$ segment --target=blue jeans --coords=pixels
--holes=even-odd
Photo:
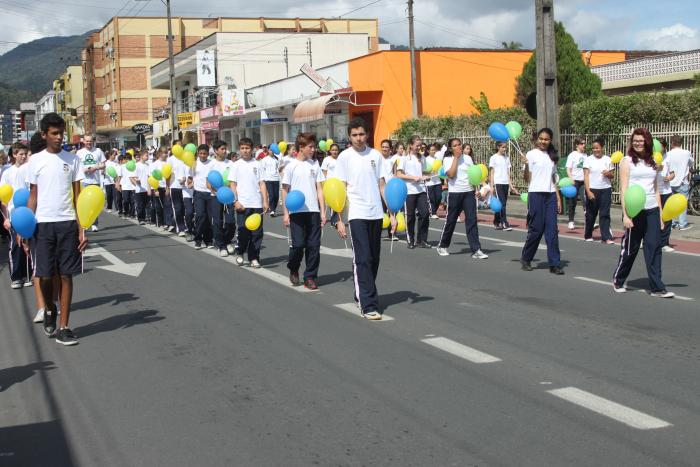
[[[690,184],[686,180],[682,184],[677,187],[671,187],[674,194],[679,193],[683,195],[687,199],[685,200],[689,199]],[[672,225],[675,226],[684,227],[688,225],[687,214],[687,208],[674,220]]]

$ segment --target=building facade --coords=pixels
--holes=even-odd
[[[77,65],[73,65],[68,67],[53,83],[53,90],[55,98],[55,111],[61,115],[66,122],[66,142],[71,143],[79,143],[85,134],[85,119],[86,107],[84,106],[83,79],[83,68]]]
[[[97,133],[97,142],[121,145],[136,142],[136,135],[131,132],[131,127],[138,123],[152,123],[154,111],[169,108],[169,89],[151,88],[151,68],[168,58],[167,21],[166,17],[114,17],[99,31],[90,36],[82,53],[85,76],[84,91],[86,106],[86,123],[90,133]],[[172,22],[175,54],[217,32],[274,33],[290,35],[301,33],[331,34],[336,33],[361,33],[367,35],[367,51],[378,51],[378,22],[373,19],[327,19],[215,18],[195,18],[173,17]],[[249,43],[250,49],[256,48],[269,40],[263,34]],[[227,61],[241,66],[241,72],[246,63],[230,56]],[[266,58],[259,54],[258,61]]]
[[[56,112],[56,105],[55,92],[52,88],[37,101],[35,110],[36,114],[36,121],[40,122],[44,115],[48,114],[46,113]]]

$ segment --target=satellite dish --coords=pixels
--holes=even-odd
[[[110,105],[109,103],[105,103],[102,108],[104,112],[105,111],[109,111],[110,109]]]
[[[537,96],[535,92],[532,92],[527,98],[525,103],[525,107],[528,115],[534,119],[537,119]]]

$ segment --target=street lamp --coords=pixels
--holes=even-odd
[[[171,138],[171,144],[174,142],[176,133],[177,125],[176,100],[175,81],[175,72],[173,50],[173,39],[171,17],[170,0],[160,0],[166,7],[167,14],[168,34],[168,49],[169,71],[170,99],[170,116]],[[134,0],[137,1],[151,1],[149,0]]]

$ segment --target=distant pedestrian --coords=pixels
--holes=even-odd
[[[211,169],[213,160],[209,159],[209,147],[203,143],[197,149],[197,159],[193,171],[194,194],[193,198],[195,218],[195,236],[194,240],[196,249],[209,248],[214,248],[213,241],[212,219],[208,213],[210,209],[209,205],[214,197],[210,187],[207,181],[208,174]]]
[[[601,242],[607,244],[614,244],[611,228],[610,212],[612,197],[612,188],[611,181],[614,177],[615,170],[610,157],[603,154],[604,142],[602,138],[596,138],[592,144],[592,155],[588,156],[584,163],[584,178],[586,198],[586,207],[584,237],[586,241],[593,241],[592,235],[596,224],[596,217],[599,217],[599,224],[601,236]]]
[[[569,154],[566,161],[566,168],[568,177],[572,179],[577,192],[577,196],[567,199],[568,215],[568,228],[571,230],[575,228],[575,212],[578,199],[585,200],[582,196],[584,189],[584,176],[583,169],[584,163],[587,157],[585,153],[585,140],[580,137],[574,140],[574,151]]]
[[[497,142],[497,152],[490,157],[489,162],[489,176],[490,186],[496,197],[501,203],[502,207],[501,211],[494,213],[493,223],[496,230],[502,230],[511,231],[512,229],[507,219],[506,211],[508,196],[511,191],[517,195],[520,193],[513,187],[510,174],[511,164],[507,151],[507,145],[503,142]]]
[[[409,249],[420,248],[433,248],[427,242],[429,227],[429,210],[425,182],[430,179],[430,175],[424,175],[424,159],[421,153],[422,142],[419,136],[413,136],[410,141],[408,154],[400,160],[397,168],[396,177],[401,179],[406,183],[408,195],[405,202],[407,234],[407,245]]]
[[[84,173],[85,177],[82,182],[84,187],[92,185],[100,186],[101,182],[101,173],[105,168],[105,163],[106,159],[103,151],[99,148],[94,146],[92,135],[86,135],[83,139],[84,147],[76,152],[77,156],[81,159],[81,169]],[[97,217],[91,227],[91,231],[95,232],[98,231],[98,219]]]
[[[690,184],[690,170],[693,166],[693,156],[691,152],[682,148],[683,140],[681,136],[675,135],[670,138],[670,143],[671,149],[667,155],[668,162],[670,169],[675,175],[673,179],[670,183],[673,193],[679,193],[687,199],[689,198]],[[693,227],[688,223],[686,208],[673,222],[673,227],[683,231]]]

